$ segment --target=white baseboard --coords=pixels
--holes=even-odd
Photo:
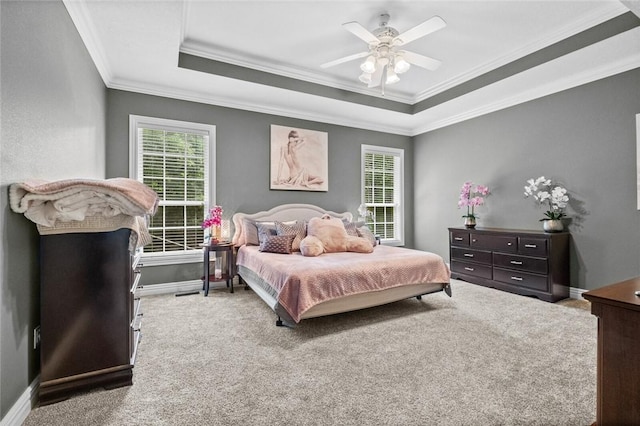
[[[18,399],[8,412],[7,415],[0,420],[0,426],[19,426],[23,424],[30,412],[37,402],[38,393],[40,382],[40,376],[38,375]]]
[[[188,281],[144,285],[136,290],[136,295],[141,296],[147,296],[164,294],[197,291],[202,291],[202,280],[192,280]],[[225,285],[224,283],[216,283],[210,288],[216,288],[216,286]],[[238,278],[234,277],[234,285],[238,284]]]
[[[191,280],[188,281],[165,283],[145,285],[137,289],[136,295],[141,296],[146,296],[193,291],[202,291],[202,280]]]
[[[582,296],[582,294],[588,291],[588,290],[578,288],[570,287],[570,298],[573,299],[584,300]]]

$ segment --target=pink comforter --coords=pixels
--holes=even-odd
[[[317,257],[304,257],[298,252],[291,255],[260,252],[256,246],[243,246],[238,250],[237,264],[249,268],[270,284],[278,295],[277,299],[280,304],[291,316],[294,321],[299,322],[302,315],[313,306],[322,302],[344,296],[396,287],[409,284],[430,283],[449,283],[450,271],[442,258],[434,253],[381,245],[376,247],[373,253],[367,254],[349,252],[324,254]]]

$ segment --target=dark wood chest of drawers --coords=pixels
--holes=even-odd
[[[569,297],[570,278],[569,273],[569,233],[545,233],[541,231],[508,230],[504,229],[488,228],[469,229],[465,228],[449,228],[451,272],[452,278],[525,295],[535,296],[543,300],[553,302]]]
[[[42,405],[62,400],[79,391],[97,387],[113,388],[132,384],[132,370],[140,337],[141,314],[139,298],[135,295],[140,276],[138,265],[139,256],[129,250],[130,229],[122,229],[111,232],[73,233],[41,236],[41,315],[40,378],[39,398]]]
[[[582,296],[591,302],[591,312],[598,317],[597,370],[597,426],[640,425],[640,296],[636,296],[635,292],[640,290],[640,277],[585,292]]]

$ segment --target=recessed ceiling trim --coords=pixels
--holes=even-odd
[[[206,96],[190,91],[179,90],[172,87],[153,85],[144,82],[120,80],[111,83],[108,87],[112,89],[163,97],[242,110],[285,117],[296,118],[311,121],[382,132],[406,136],[412,136],[410,129],[402,126],[394,126],[363,120],[348,119],[339,115],[310,113],[297,109],[291,109],[284,107],[276,107],[262,103],[240,102],[230,97]]]
[[[606,2],[603,6],[582,18],[547,36],[534,41],[508,54],[479,66],[466,73],[460,74],[444,82],[419,93],[411,100],[414,104],[452,88],[526,56],[573,36],[594,26],[602,23],[628,11],[626,7],[617,2]]]
[[[364,86],[355,78],[352,84],[339,80],[326,78],[317,73],[271,64],[263,60],[258,60],[250,61],[235,55],[214,53],[215,47],[190,40],[184,40],[181,45],[179,52],[212,60],[214,61],[227,63],[245,68],[282,76],[315,84],[341,89],[347,91],[407,104],[413,104],[413,97],[386,93],[382,95],[380,89],[368,89]]]
[[[557,42],[533,53],[515,60],[501,67],[496,68],[484,74],[467,81],[414,105],[414,113],[430,108],[504,79],[572,53],[589,46],[603,41],[637,27],[640,25],[640,19],[632,13],[628,12],[617,16]]]
[[[605,78],[640,67],[640,50],[633,47],[640,45],[640,26],[619,35],[585,48],[534,68],[476,91],[475,96],[481,96],[483,92],[499,89],[500,86],[509,85],[508,89],[501,89],[509,93],[514,93],[514,87],[528,87],[513,96],[499,98],[496,102],[486,103],[459,114],[449,115],[444,119],[433,121],[417,127],[411,132],[412,136],[431,131],[497,111]],[[568,63],[582,62],[587,63],[595,56],[601,58],[600,65],[585,69],[581,72],[577,72],[554,79],[548,79],[543,83],[531,86],[530,81],[544,81],[546,79],[533,75],[552,72],[556,75],[562,76],[562,70],[569,66]],[[492,93],[485,98],[497,98]],[[609,52],[611,57],[606,57]]]
[[[372,97],[306,81],[244,67],[180,52],[178,63],[180,68],[236,79],[253,83],[276,87],[286,90],[291,90],[359,104],[407,114],[412,113],[413,109],[411,105],[380,98]]]

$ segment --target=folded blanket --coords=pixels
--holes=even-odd
[[[50,182],[39,180],[31,180],[10,185],[10,204],[13,211],[24,215],[35,223],[49,227],[54,227],[57,221],[81,221],[90,216],[98,216],[111,217],[123,214],[133,216],[154,215],[157,209],[158,198],[156,193],[145,185],[135,180],[127,178],[115,178],[104,180],[80,179],[73,179]]]
[[[36,224],[39,235],[52,235],[70,233],[86,233],[109,232],[124,228],[128,228],[132,230],[130,235],[129,248],[131,252],[152,242],[152,238],[148,230],[145,218],[139,216],[117,215],[112,217],[96,216],[87,216],[83,221],[70,221],[64,222],[58,221],[54,227],[48,227],[40,224]]]

